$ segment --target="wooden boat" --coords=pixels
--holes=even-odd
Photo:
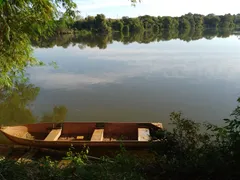
[[[8,139],[17,144],[28,146],[36,147],[49,148],[67,148],[71,146],[78,147],[83,147],[83,145],[90,147],[108,147],[106,148],[115,147],[119,147],[121,144],[128,148],[140,148],[149,147],[150,141],[152,141],[152,135],[158,130],[162,128],[162,123],[109,123],[69,122],[65,122],[63,123],[44,123],[30,124],[19,126],[11,126],[1,127],[1,131]]]

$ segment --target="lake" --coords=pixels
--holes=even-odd
[[[39,67],[32,67],[27,69],[28,83],[17,90],[16,97],[9,98],[9,106],[5,115],[7,120],[14,116],[20,121],[6,124],[37,122],[41,120],[46,121],[58,120],[73,121],[86,121],[151,122],[162,122],[166,128],[169,121],[169,114],[174,111],[182,111],[184,116],[199,122],[207,121],[216,124],[223,124],[222,119],[228,117],[237,104],[236,100],[240,95],[240,41],[237,35],[231,35],[226,38],[221,37],[203,38],[192,41],[185,41],[178,39],[154,41],[145,43],[133,42],[123,43],[115,40],[109,41],[101,47],[85,43],[71,41],[57,46],[53,45],[49,48],[34,48],[34,53],[37,58],[47,64],[55,61],[58,67],[51,65]],[[14,103],[24,104],[22,109],[15,110],[10,107],[15,107]]]

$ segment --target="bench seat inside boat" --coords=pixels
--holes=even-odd
[[[62,129],[54,129],[50,131],[50,132],[44,140],[45,141],[57,141],[61,135],[62,131]]]
[[[103,141],[104,137],[104,129],[95,129],[92,135],[91,140],[92,141]]]
[[[138,128],[138,141],[149,141],[150,139],[150,130],[147,128]]]

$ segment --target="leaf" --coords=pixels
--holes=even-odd
[[[53,67],[55,68],[53,69],[57,69],[58,67],[57,63],[54,61],[53,61],[48,64]]]
[[[45,63],[41,61],[39,62],[39,66],[45,66]]]

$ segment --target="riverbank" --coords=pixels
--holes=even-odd
[[[66,156],[59,160],[54,160],[50,157],[44,157],[34,161],[21,161],[13,159],[2,158],[0,161],[0,179],[9,180],[19,179],[23,180],[28,179],[45,180],[54,179],[59,180],[64,179],[62,180],[83,179],[89,180],[94,179],[145,179],[139,169],[140,165],[133,156],[128,156],[123,152],[119,153],[116,157],[112,158],[103,157],[101,158],[89,158],[86,154],[87,152],[74,153],[71,150],[67,152]]]
[[[22,156],[10,154],[3,156],[0,160],[0,176],[2,180],[27,179],[45,180],[53,179],[60,180],[84,179],[88,180],[95,179],[103,180],[122,179],[136,180],[143,179],[187,179],[191,176],[191,179],[240,179],[240,173],[238,168],[240,164],[239,133],[238,127],[239,107],[237,107],[233,113],[233,119],[225,120],[227,126],[219,127],[209,124],[200,124],[183,117],[181,113],[172,113],[170,117],[173,126],[173,131],[158,131],[155,135],[163,140],[153,144],[149,150],[153,155],[150,157],[143,154],[131,153],[124,148],[124,146],[120,147],[114,156],[110,157],[106,156],[102,156],[99,158],[89,156],[90,150],[86,147],[79,151],[72,147],[63,155],[56,158],[51,155],[44,155],[36,157],[34,160],[28,160]]]

